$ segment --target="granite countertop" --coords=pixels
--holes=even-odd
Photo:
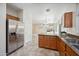
[[[53,34],[38,34],[41,35],[52,36],[59,36],[55,34],[51,35]]]
[[[62,41],[66,44],[75,52],[79,55],[79,50],[71,44],[68,42],[67,42],[66,38],[59,36],[59,39],[60,37]]]

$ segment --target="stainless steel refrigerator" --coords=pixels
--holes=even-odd
[[[9,19],[7,20],[6,21],[6,54],[8,55],[12,53],[17,50],[24,45],[24,26],[23,22],[18,21],[10,19]]]

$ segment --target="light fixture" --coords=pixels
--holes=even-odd
[[[51,9],[46,9],[46,12],[49,12],[50,10]]]

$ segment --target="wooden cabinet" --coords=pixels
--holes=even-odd
[[[65,44],[60,38],[58,39],[57,40],[57,50],[59,51],[60,55],[64,56],[65,54]]]
[[[60,47],[59,52],[60,50],[60,55],[65,55],[65,44],[61,39],[60,41]]]
[[[77,56],[77,55],[67,44],[66,47],[66,56]]]
[[[45,47],[45,38],[42,38],[45,36],[39,35],[39,40],[38,44],[39,42],[39,47]]]
[[[49,48],[50,41],[49,40],[49,36],[45,36],[43,37],[45,40],[45,48]]]
[[[56,49],[56,37],[48,35],[39,35],[39,47],[49,48],[52,49]]]
[[[57,40],[57,49],[59,52],[61,56],[77,56],[77,54],[66,44],[65,44],[64,40],[63,42],[60,38],[58,39]]]
[[[60,38],[57,39],[57,44],[56,44],[58,52],[60,49]]]
[[[69,28],[71,28],[73,25],[73,13],[72,12],[68,12],[64,14],[64,27]]]
[[[18,17],[7,14],[6,16],[6,20],[7,19],[13,20],[20,21],[20,17],[19,19]]]
[[[39,35],[39,47],[44,48],[48,48],[58,50],[60,54],[60,56],[77,56],[77,54],[66,44],[65,43],[63,40],[60,40],[62,39],[57,36],[45,35]]]
[[[49,36],[49,48],[54,49],[58,48],[56,47],[56,43],[57,39],[56,41],[57,37],[55,36]]]

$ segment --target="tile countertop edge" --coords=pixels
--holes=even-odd
[[[79,50],[70,44],[64,39],[66,38],[63,38],[60,36],[57,37],[61,38],[62,41],[66,44],[75,52],[79,55]]]

